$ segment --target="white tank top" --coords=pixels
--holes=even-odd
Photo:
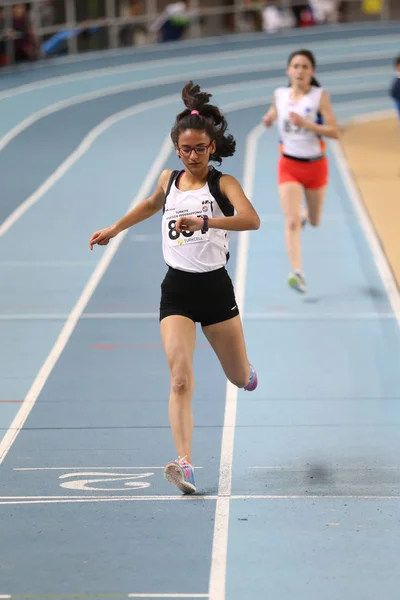
[[[322,155],[325,149],[325,143],[319,136],[312,132],[303,128],[295,126],[289,121],[289,112],[295,112],[310,122],[317,123],[321,97],[324,88],[312,86],[310,91],[302,98],[295,102],[290,99],[291,87],[286,87],[278,88],[275,92],[275,104],[278,116],[278,125],[280,137],[281,149],[282,153],[299,158],[314,158]]]
[[[180,233],[176,231],[175,226],[176,221],[179,217],[207,215],[211,218],[220,218],[225,216],[210,191],[208,182],[200,189],[196,190],[182,191],[177,188],[175,179],[165,202],[165,208],[162,220],[162,243],[164,260],[170,267],[187,272],[206,272],[216,270],[226,265],[228,251],[229,231],[210,228],[204,235],[201,231]]]

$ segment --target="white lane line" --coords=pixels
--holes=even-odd
[[[364,471],[371,472],[376,471],[380,472],[388,470],[389,471],[395,470],[400,471],[400,466],[386,466],[374,468],[369,466],[365,467],[351,467],[335,465],[335,466],[328,465],[327,469],[331,472],[344,471],[356,471],[357,473],[361,473]],[[307,472],[312,465],[308,467],[301,467],[276,466],[249,466],[248,469],[257,469],[275,471],[273,470],[279,471],[302,472]]]
[[[352,320],[356,321],[365,320],[392,320],[398,317],[391,311],[361,312],[320,312],[316,313],[308,312],[287,312],[283,309],[282,311],[268,311],[243,313],[246,320],[258,320],[301,321],[331,321]],[[81,315],[81,320],[141,320],[158,319],[160,315],[156,312],[146,313],[139,312],[137,313],[123,312],[121,313],[85,313]],[[0,313],[0,321],[41,321],[64,320],[68,318],[68,313],[52,313],[44,314],[36,313],[26,314]]]
[[[218,498],[216,507],[209,592],[210,600],[218,600],[225,598],[228,539],[232,469],[236,420],[238,389],[228,381],[226,395],[225,412],[222,436]],[[237,262],[235,280],[235,291],[237,302],[242,313],[244,309],[247,263],[250,231],[239,232],[238,239]],[[265,128],[260,124],[251,131],[246,142],[246,151],[244,169],[244,190],[248,198],[252,198],[253,193],[257,147],[258,141]]]
[[[182,70],[184,66],[196,64],[212,57],[200,53],[189,57],[171,58],[145,61],[134,65],[130,64],[92,69],[82,72],[43,79],[11,88],[0,93],[0,101],[12,97],[26,93],[77,81],[86,80],[125,73],[136,73],[155,68],[179,66]],[[287,54],[292,50],[292,45],[287,45],[258,48],[253,48],[245,50],[235,50],[218,52],[218,62],[227,61],[245,57],[249,59],[264,55],[268,57],[268,62],[262,67],[268,70],[282,66],[282,63],[274,63],[270,66],[271,61],[276,55]],[[399,40],[397,35],[377,36],[359,38],[346,42],[346,48],[353,47],[358,48],[360,44],[366,43],[370,46],[385,44],[389,46]],[[313,45],[313,52],[326,51],[334,51],[336,47],[343,47],[343,40],[330,40],[326,42],[320,42]],[[336,60],[340,60],[344,56],[338,53]],[[324,58],[320,57],[319,65]]]
[[[141,103],[112,115],[93,128],[80,144],[46,180],[43,184],[11,213],[0,226],[0,237],[4,235],[19,219],[51,189],[90,148],[97,138],[107,130],[121,120],[128,118],[146,111],[152,108],[156,108],[178,99],[178,95]],[[173,142],[169,142],[171,149]]]
[[[25,496],[6,496],[0,497],[0,505],[33,505],[56,504],[103,503],[132,502],[189,502],[218,501],[222,498],[218,496],[204,496],[200,495],[180,496],[88,496],[71,496],[67,497],[63,496],[49,496],[45,497]],[[326,501],[337,500],[341,501],[346,500],[396,501],[400,500],[400,495],[350,494],[322,494],[308,494],[244,495],[233,495],[229,497],[229,501],[254,501],[265,500],[269,501],[286,500],[299,500]],[[210,598],[212,598],[212,592],[210,589]],[[225,598],[225,596],[218,596],[218,598]],[[223,586],[225,589],[225,580]]]
[[[0,151],[4,149],[12,140],[40,119],[66,108],[89,101],[113,95],[124,92],[155,87],[163,84],[178,83],[185,79],[193,77],[193,71],[185,73],[181,72],[176,75],[169,75],[138,82],[128,83],[99,89],[88,93],[77,95],[49,105],[31,114],[8,131],[0,140]],[[281,62],[275,64],[261,65],[252,68],[239,66],[204,70],[196,73],[196,78],[232,74],[253,73],[282,67]],[[324,81],[327,85],[330,79],[340,76],[341,79],[352,78],[356,75],[363,75],[363,69],[356,69],[347,72],[339,71],[331,72],[325,75]],[[279,85],[283,82],[281,78],[247,81],[245,86],[253,86],[257,84],[262,87],[268,85]],[[384,88],[383,84],[375,85],[370,80],[369,85],[362,85],[359,91],[365,91]],[[239,84],[228,84],[225,88],[243,89],[243,81]],[[334,61],[331,57],[320,61],[320,64],[326,64],[335,63],[340,57]],[[353,56],[355,60],[367,60],[368,53]],[[373,80],[373,74],[380,74],[381,70],[368,68],[364,70],[369,71]],[[393,53],[385,52],[381,56],[388,59]],[[347,58],[346,53],[341,58]]]
[[[392,311],[378,312],[321,312],[316,314],[311,312],[287,312],[283,311],[265,311],[257,313],[255,312],[245,312],[243,317],[247,320],[343,320],[360,320],[389,319],[396,318]],[[141,319],[158,318],[158,313],[85,313],[81,318],[88,319]]]
[[[349,166],[346,160],[344,152],[340,143],[336,141],[332,141],[331,146],[340,174],[344,183],[353,206],[361,228],[368,244],[382,281],[399,326],[400,326],[400,294],[393,274],[390,267],[382,245],[358,190]]]
[[[97,138],[101,135],[109,128],[118,122],[123,119],[128,118],[145,111],[172,103],[178,102],[182,99],[178,93],[173,95],[167,96],[152,101],[140,103],[110,116],[100,123],[88,133],[81,143],[45,181],[42,185],[13,211],[0,226],[0,238],[34,205],[59,181],[80,158],[85,155]],[[225,108],[235,110],[236,106],[241,109],[242,104],[233,103]],[[235,85],[235,89],[240,89],[240,86]],[[221,89],[225,91],[225,86],[221,86]]]
[[[318,313],[306,312],[287,312],[283,311],[279,311],[247,312],[243,313],[246,320],[295,320],[314,321],[325,320],[329,321],[344,320],[362,320],[391,319],[396,318],[392,311],[378,312],[322,312]],[[150,319],[158,318],[158,313],[86,313],[81,317],[84,319]],[[41,315],[38,315],[39,320]]]
[[[184,502],[191,501],[216,500],[217,497],[208,496],[206,497],[193,495],[191,496],[173,496],[169,497],[165,496],[155,496],[151,497],[139,496],[135,497],[129,496],[123,496],[119,497],[115,496],[105,497],[91,496],[73,498],[72,496],[67,499],[61,497],[35,498],[14,498],[0,497],[0,505],[32,505],[55,504],[109,503],[126,502],[140,502],[147,501],[152,502],[173,501]]]
[[[68,471],[91,470],[149,470],[153,470],[158,469],[162,470],[165,468],[162,466],[142,466],[120,467],[110,467],[104,466],[106,467],[31,467],[27,468],[25,467],[13,468],[14,471]],[[203,467],[196,466],[195,469],[202,469]]]
[[[49,177],[45,181],[42,185],[13,211],[0,226],[0,237],[7,233],[14,224],[33,206],[67,173],[72,166],[85,155],[99,136],[112,126],[123,119],[128,118],[152,108],[155,108],[168,105],[181,100],[179,93],[168,96],[151,101],[141,103],[112,115],[107,118],[90,131],[79,145]],[[238,102],[225,105],[223,109],[227,111],[239,110],[244,107],[249,107],[254,106],[254,100],[243,102]],[[227,86],[222,86],[216,90],[226,91]],[[241,86],[235,84],[235,90],[241,89]],[[258,100],[256,105],[261,104]]]
[[[314,321],[367,320],[377,320],[381,319],[390,320],[397,319],[397,317],[393,312],[349,313],[320,313],[316,314],[308,313],[263,312],[261,313],[244,313],[245,320],[284,320]],[[158,313],[84,313],[81,317],[82,320],[122,320],[126,319],[131,320],[137,320],[158,319]],[[68,313],[60,314],[55,313],[53,314],[0,314],[0,321],[20,321],[35,320],[40,321],[45,320],[64,320],[68,318]]]
[[[353,494],[342,494],[344,495],[337,494],[333,495],[325,494],[315,495],[301,494],[293,495],[287,494],[289,495],[233,495],[230,500],[309,500],[349,500],[347,499],[356,500],[400,500],[400,495],[389,495]]]
[[[174,496],[152,495],[113,495],[97,494],[75,495],[69,494],[71,495],[27,496],[0,496],[0,501],[12,500],[33,501],[44,500],[42,501],[53,500],[55,501],[60,500],[74,501],[89,500],[139,500],[148,500],[153,501],[164,500],[201,499],[210,498],[215,500],[218,496],[206,496],[196,495],[186,496],[180,495]]]
[[[19,432],[23,426],[54,367],[66,346],[81,316],[124,238],[128,230],[126,230],[112,240],[110,244],[105,250],[98,264],[63,327],[54,345],[34,381],[26,397],[10,427],[0,443],[0,464],[2,463]],[[167,136],[136,197],[131,204],[130,209],[148,196],[171,151],[171,137]]]
[[[395,315],[391,312],[353,312],[331,312],[311,313],[313,312],[306,313],[276,312],[270,311],[272,312],[248,313],[244,314],[247,320],[289,320],[312,321],[318,321],[322,320],[327,321],[354,320],[365,320],[394,319]]]
[[[49,191],[82,156],[88,151],[95,140],[111,126],[120,120],[140,113],[150,108],[155,108],[166,105],[180,100],[180,95],[176,94],[152,101],[141,103],[110,116],[91,130],[80,144],[51,175],[47,178],[45,182],[12,212],[0,226],[0,238],[35,204],[42,198],[45,193]],[[223,108],[226,112],[239,110],[247,108],[266,105],[269,101],[271,97],[267,96],[262,98],[241,101],[223,106]],[[221,86],[214,89],[214,92],[224,92],[235,89],[236,91],[241,89],[241,84],[236,84],[232,86]],[[361,109],[359,100],[356,100],[340,104],[336,110],[345,110],[349,107],[357,106]],[[361,106],[368,105],[368,101],[365,101]],[[375,106],[378,100],[373,100]]]

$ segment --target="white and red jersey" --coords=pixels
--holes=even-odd
[[[292,91],[290,87],[282,87],[275,90],[275,105],[278,117],[278,124],[281,148],[281,152],[286,155],[298,158],[314,158],[323,155],[326,145],[322,138],[313,132],[307,129],[293,125],[289,118],[290,112],[294,112],[312,123],[318,123],[320,116],[320,106],[321,96],[324,90],[321,87],[311,86],[310,91],[301,98],[295,101],[291,99],[291,93]]]

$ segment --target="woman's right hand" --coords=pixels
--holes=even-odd
[[[273,124],[275,119],[274,118],[269,112],[267,112],[262,119],[265,126],[265,127],[270,128]]]
[[[94,232],[91,237],[89,243],[90,250],[93,250],[93,246],[97,244],[98,245],[103,246],[108,244],[111,238],[115,237],[118,232],[113,225],[107,228]]]

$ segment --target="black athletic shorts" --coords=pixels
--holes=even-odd
[[[160,321],[168,316],[179,315],[187,317],[203,326],[211,325],[231,319],[240,313],[236,302],[233,285],[229,275],[224,267],[209,272],[199,273],[192,273],[179,270],[170,267],[161,285]]]

